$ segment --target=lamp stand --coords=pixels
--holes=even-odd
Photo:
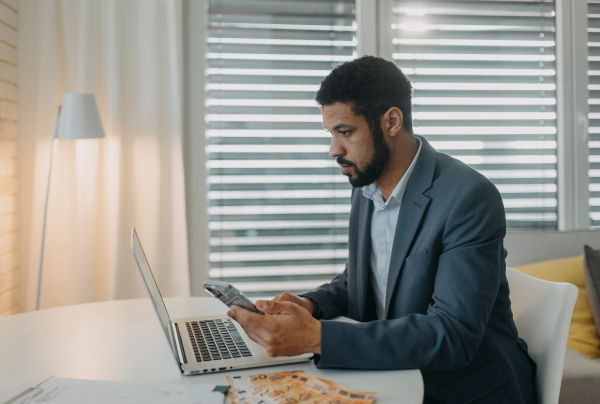
[[[43,218],[42,236],[41,245],[39,265],[38,283],[37,290],[36,307],[36,311],[39,310],[40,299],[41,285],[42,276],[43,258],[45,240],[45,236],[46,220],[50,187],[53,156],[55,152],[56,146],[57,136],[58,130],[59,118],[61,110],[61,106],[59,104],[55,120],[54,131],[48,176],[47,187],[45,202],[45,206]]]

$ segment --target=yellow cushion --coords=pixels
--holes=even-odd
[[[566,282],[571,283],[578,287],[579,293],[575,305],[570,327],[567,346],[591,358],[600,357],[600,338],[596,329],[589,301],[584,279],[583,264],[583,255],[580,256],[546,261],[526,265],[515,268],[524,273],[537,278],[554,282]]]

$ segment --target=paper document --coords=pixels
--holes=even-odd
[[[52,404],[79,404],[83,402],[90,404],[110,403],[115,404],[132,404],[136,403],[155,404],[223,404],[225,396],[222,391],[215,385],[196,385],[192,384],[182,385],[159,384],[85,380],[56,377],[53,377],[4,404],[33,404],[37,403]]]

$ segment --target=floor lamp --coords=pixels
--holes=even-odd
[[[55,120],[53,141],[51,153],[43,220],[41,247],[40,255],[36,306],[36,310],[39,310],[41,286],[45,237],[46,220],[50,187],[53,158],[58,140],[72,140],[98,138],[102,138],[105,136],[94,94],[70,93],[66,93],[63,97],[63,103],[58,107]]]

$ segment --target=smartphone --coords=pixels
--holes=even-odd
[[[223,303],[229,307],[232,305],[237,305],[247,310],[260,314],[265,314],[258,310],[255,306],[245,295],[230,284],[222,281],[204,281],[204,288],[209,294],[223,302]]]

